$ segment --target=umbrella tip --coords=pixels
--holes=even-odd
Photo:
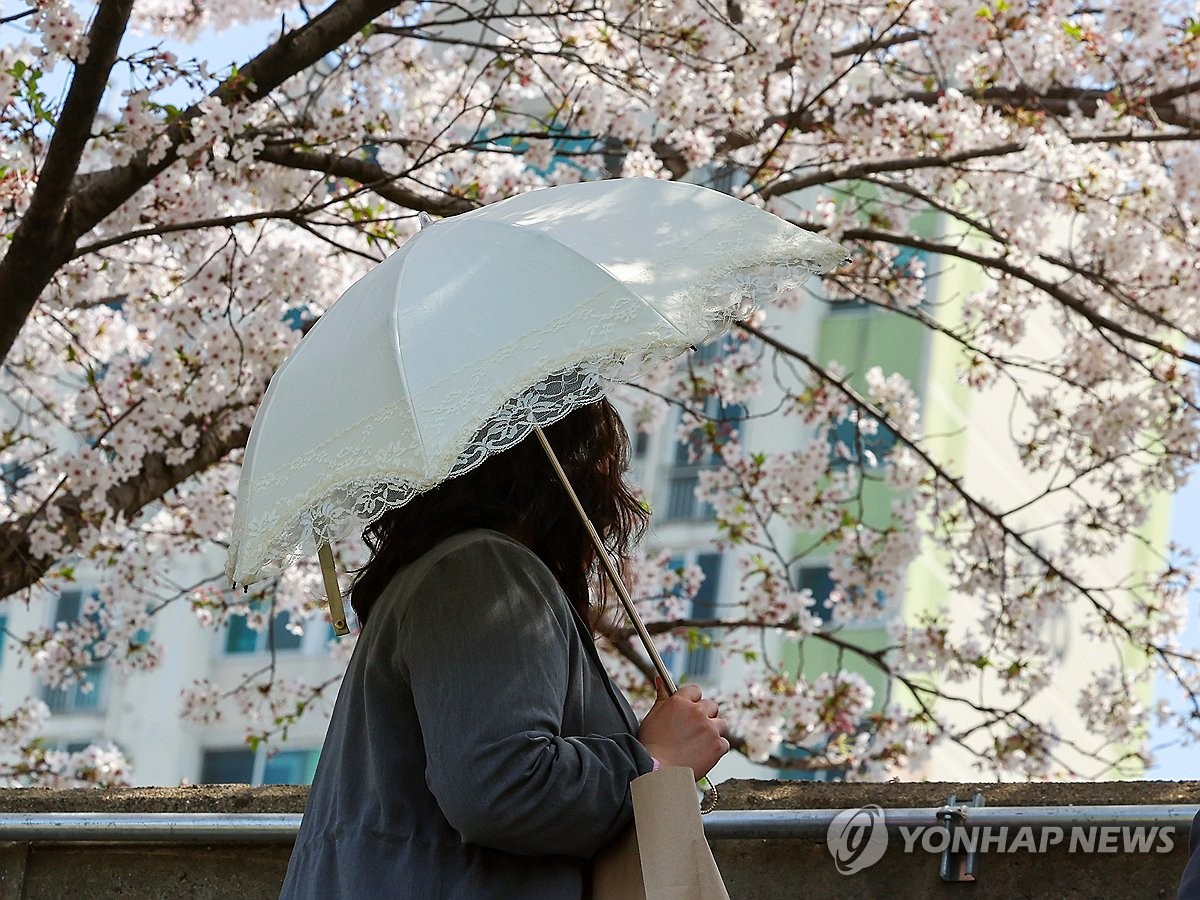
[[[420,228],[423,230],[434,222],[433,218],[425,211],[420,211],[418,214],[418,220]]]

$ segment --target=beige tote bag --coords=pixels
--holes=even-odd
[[[687,767],[668,767],[639,777],[631,783],[635,822],[597,856],[593,863],[592,900],[730,900],[703,831],[693,772]]]

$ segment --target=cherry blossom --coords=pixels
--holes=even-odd
[[[227,2],[29,0],[0,23],[0,348],[0,596],[44,605],[86,571],[99,591],[78,619],[3,638],[49,686],[85,685],[87,667],[101,661],[129,673],[155,672],[172,647],[155,629],[155,615],[180,603],[212,630],[239,614],[263,628],[273,608],[300,631],[323,616],[321,580],[311,560],[238,596],[219,579],[245,440],[266,383],[304,331],[348,285],[416,232],[418,211],[444,217],[545,185],[618,175],[701,180],[846,245],[852,262],[821,281],[775,293],[714,347],[614,390],[635,429],[682,440],[700,471],[697,501],[713,511],[713,542],[736,561],[730,596],[702,623],[691,614],[703,572],[654,540],[630,567],[635,598],[666,653],[705,641],[740,667],[722,696],[738,745],[752,759],[863,778],[915,771],[942,748],[962,749],[989,775],[1105,774],[1143,761],[1148,710],[1112,697],[1153,676],[1169,680],[1174,699],[1155,713],[1191,740],[1200,721],[1199,660],[1177,637],[1196,570],[1189,548],[1164,547],[1154,531],[1166,499],[1186,481],[1200,448],[1195,343],[1200,333],[1200,171],[1193,104],[1200,49],[1193,9],[1183,4],[913,2],[905,5],[749,0],[726,4],[520,0],[506,8],[336,0],[318,15],[301,3]],[[204,682],[185,687],[180,712],[193,720],[237,719],[253,741],[280,741],[296,715],[321,715],[335,686],[280,678],[267,669],[230,692]],[[122,783],[130,768],[107,748],[63,756],[35,748],[47,711],[34,700],[0,718],[1,776],[22,783]],[[939,376],[870,358],[822,358],[809,333],[827,305],[887,322]],[[1069,666],[1053,626],[1062,614],[1096,668],[1078,679],[1071,732],[1039,703]],[[262,51],[232,68],[196,58],[188,39],[250,23],[263,26]],[[648,671],[619,618],[607,618],[602,642],[617,678],[645,705]],[[834,589],[819,598],[796,582],[798,568],[827,563]],[[796,648],[825,648],[839,660],[830,672],[804,670]],[[207,573],[198,583],[177,583],[170,559]],[[921,578],[939,582],[939,600],[921,605]],[[361,545],[338,548],[347,569],[362,563]],[[885,637],[879,646],[855,641],[867,624]],[[784,432],[800,436],[785,449],[767,438]]]

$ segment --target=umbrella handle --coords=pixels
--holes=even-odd
[[[601,565],[617,593],[626,614],[638,635],[656,672],[670,695],[674,695],[679,689],[657,650],[636,608],[611,556],[579,500],[568,478],[541,427],[534,426],[534,431],[554,469],[582,520],[597,552]],[[719,797],[717,790],[707,776],[703,776],[696,785],[704,794],[701,804],[701,814],[710,812],[716,807]]]
[[[344,636],[349,634],[340,588],[337,578],[333,555],[329,543],[325,542],[318,546],[318,556],[326,590],[328,604],[330,608],[331,620],[335,633],[339,636]]]

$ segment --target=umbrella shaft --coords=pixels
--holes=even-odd
[[[635,606],[611,556],[579,500],[564,470],[541,428],[535,426],[534,430],[556,473],[586,527],[606,574],[617,593],[627,616],[635,629],[656,671],[670,695],[678,691],[674,680],[658,652]]]
[[[564,470],[541,428],[535,425],[534,430],[557,475],[586,527],[606,574],[617,593],[627,616],[637,632],[648,655],[667,692],[672,695],[677,692],[677,686],[656,648],[635,606],[611,556],[579,500]],[[705,793],[701,804],[701,814],[712,812],[718,801],[718,792],[706,775],[698,783],[698,787]]]

